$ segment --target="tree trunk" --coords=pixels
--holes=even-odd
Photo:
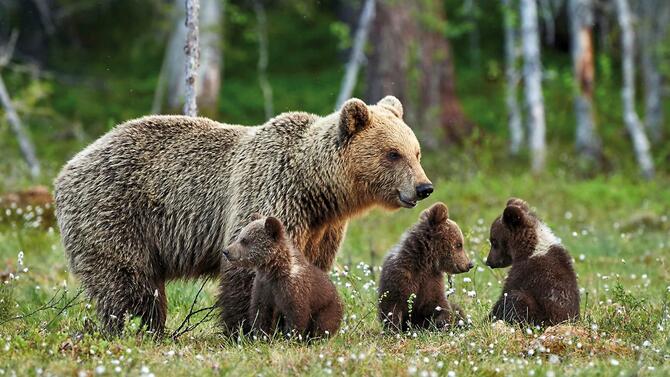
[[[373,26],[373,51],[368,62],[368,101],[375,101],[388,94],[396,95],[404,105],[407,123],[413,127],[417,136],[426,148],[436,148],[440,139],[450,142],[459,142],[471,132],[472,125],[465,117],[455,91],[455,80],[450,46],[445,36],[446,18],[442,2],[437,0],[417,0],[400,2],[393,0],[386,0],[378,2],[377,13]],[[419,15],[431,17],[429,20],[419,19]]]
[[[186,0],[186,19],[187,35],[185,49],[186,58],[185,73],[185,94],[184,115],[197,116],[197,94],[196,87],[199,65],[200,54],[199,41],[199,0]]]
[[[634,34],[631,21],[631,13],[627,0],[616,0],[618,19],[621,31],[623,83],[622,94],[624,117],[624,121],[632,140],[634,149],[638,164],[644,177],[649,178],[653,177],[654,173],[654,167],[650,152],[649,142],[640,121],[635,109],[635,97]]]
[[[469,53],[471,57],[471,61],[476,69],[479,69],[481,64],[481,59],[480,36],[479,29],[477,24],[479,11],[478,7],[475,3],[475,0],[464,0],[463,5],[463,11],[467,20],[470,25],[470,30],[468,34]]]
[[[640,48],[642,71],[644,81],[645,127],[650,134],[653,140],[660,141],[662,137],[662,127],[664,115],[662,105],[662,89],[663,81],[659,67],[662,60],[659,51],[667,30],[667,26],[670,21],[670,6],[666,0],[641,0],[641,6],[642,26],[640,34],[641,43]]]
[[[556,36],[555,28],[556,30],[554,11],[552,5],[549,0],[539,0],[541,15],[543,20],[545,35],[545,43],[552,46],[555,45],[555,34]]]
[[[37,178],[40,173],[40,165],[35,153],[35,149],[28,135],[25,131],[19,117],[14,108],[1,75],[0,77],[0,102],[4,108],[8,121],[17,137],[20,149],[28,165],[32,178]]]
[[[600,142],[596,132],[593,102],[594,80],[594,59],[592,39],[593,11],[591,0],[569,0],[569,12],[571,31],[573,68],[577,91],[575,98],[576,130],[576,149],[583,156],[594,160],[600,157]]]
[[[545,114],[542,90],[542,67],[541,67],[537,9],[535,0],[520,0],[523,54],[524,60],[524,76],[525,96],[528,113],[528,122],[530,147],[532,159],[532,172],[538,173],[544,170],[546,154],[545,129]]]
[[[223,14],[225,5],[224,0],[201,0],[200,4],[202,9],[199,13],[199,31],[200,59],[195,84],[197,95],[196,99],[200,113],[206,116],[214,117],[217,113],[218,97],[221,85],[221,75],[223,62],[221,46]],[[169,112],[177,112],[184,102],[186,86],[186,76],[185,72],[186,58],[184,50],[187,35],[186,18],[184,0],[175,0],[175,9],[176,13],[174,27],[167,46],[158,86],[156,90],[152,112],[156,113],[160,112],[167,91],[166,107]]]
[[[518,154],[524,139],[524,131],[522,125],[522,119],[517,97],[517,90],[520,79],[517,66],[518,56],[518,33],[516,12],[511,3],[513,0],[502,0],[502,9],[503,13],[505,41],[504,45],[505,53],[506,96],[506,102],[508,113],[508,123],[510,135],[510,152],[515,155]]]
[[[353,45],[351,51],[351,55],[346,67],[345,75],[343,79],[339,95],[338,95],[335,107],[336,110],[340,108],[344,102],[352,96],[355,87],[360,66],[364,59],[364,49],[368,39],[369,32],[375,13],[375,0],[366,0],[360,17]]]
[[[259,55],[258,64],[257,68],[258,72],[259,85],[263,94],[265,115],[267,119],[271,118],[274,114],[273,105],[273,97],[272,88],[267,77],[268,57],[268,47],[267,24],[265,9],[261,0],[253,0],[253,6],[257,21],[257,28]]]

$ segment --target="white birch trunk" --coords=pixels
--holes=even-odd
[[[537,174],[544,169],[546,156],[545,127],[545,114],[542,89],[542,70],[540,54],[537,7],[535,0],[520,0],[522,40],[524,63],[523,69],[526,104],[528,112],[529,137],[532,162],[532,171]]]
[[[519,153],[524,137],[521,113],[517,97],[517,90],[520,79],[517,65],[518,55],[518,27],[516,27],[517,18],[515,9],[511,4],[512,0],[502,0],[502,7],[504,20],[505,56],[506,96],[506,104],[508,112],[508,123],[510,135],[510,152],[515,155]]]
[[[618,19],[621,31],[623,83],[622,94],[624,121],[631,137],[637,161],[642,173],[644,177],[651,178],[654,174],[654,167],[650,152],[649,142],[640,121],[635,109],[635,77],[634,56],[635,52],[634,43],[634,34],[631,19],[631,12],[627,0],[616,0]]]
[[[215,113],[221,84],[221,75],[223,63],[221,45],[221,34],[225,4],[225,0],[202,0],[199,21],[199,42],[200,54],[199,67],[195,85],[197,92],[196,100],[200,109],[206,113]],[[152,112],[156,113],[160,112],[166,92],[167,96],[166,103],[169,110],[179,109],[184,102],[186,85],[185,74],[186,57],[184,53],[184,47],[187,35],[186,18],[184,0],[175,0],[175,18],[173,30],[167,46],[159,80],[154,98]]]
[[[25,131],[18,115],[15,110],[8,92],[1,76],[0,77],[0,102],[5,110],[6,116],[18,140],[20,149],[28,165],[30,173],[33,178],[37,178],[40,173],[40,165],[35,153],[35,149],[28,135]]]
[[[600,142],[596,132],[596,127],[593,102],[594,81],[595,79],[592,35],[593,19],[593,7],[592,0],[569,0],[569,14],[571,30],[571,45],[574,77],[576,85],[576,91],[574,104],[576,119],[576,150],[585,157],[594,158],[600,156]]]
[[[261,0],[253,0],[253,6],[257,21],[257,27],[259,55],[258,62],[258,75],[259,83],[264,99],[264,107],[266,119],[270,118],[274,115],[273,104],[273,92],[267,76],[268,58],[268,46],[267,23],[267,19],[265,9]]]
[[[376,0],[366,0],[362,11],[351,52],[351,55],[346,67],[345,74],[342,82],[340,91],[335,104],[335,110],[339,110],[343,103],[352,96],[357,81],[357,77],[360,66],[364,59],[364,49],[368,39],[369,32],[375,12],[375,6]]]
[[[198,73],[199,63],[199,0],[186,0],[186,20],[187,34],[185,48],[186,59],[185,72],[185,95],[184,114],[190,116],[197,116],[197,91],[196,86]]]

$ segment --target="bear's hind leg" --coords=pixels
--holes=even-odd
[[[326,337],[335,335],[339,329],[343,314],[342,306],[340,302],[334,300],[328,305],[320,311],[314,320],[314,324],[313,329],[309,332],[312,332],[311,336],[320,337]]]
[[[97,310],[99,318],[108,332],[118,334],[122,331],[126,314],[127,315],[140,317],[142,326],[159,335],[163,332],[166,320],[167,304],[164,281],[156,281],[142,276],[128,268],[118,268],[113,272],[102,274],[98,273],[104,280],[104,284],[85,284],[90,296],[97,302]],[[81,279],[85,282],[90,279]]]

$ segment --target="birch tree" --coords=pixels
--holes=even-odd
[[[502,6],[504,25],[504,33],[505,65],[506,87],[506,103],[508,114],[508,123],[510,135],[510,151],[513,155],[518,153],[523,142],[524,134],[522,123],[522,119],[517,97],[517,89],[519,84],[520,78],[517,66],[518,55],[518,33],[516,12],[512,6],[512,0],[502,0]]]
[[[184,50],[186,55],[185,76],[186,87],[185,88],[185,94],[184,115],[197,116],[196,87],[196,81],[199,65],[199,0],[186,0],[186,23],[187,31],[186,44]]]
[[[368,39],[369,32],[375,12],[375,0],[366,0],[362,10],[354,40],[349,60],[346,67],[340,91],[336,101],[335,108],[336,110],[340,108],[344,102],[352,96],[357,80],[358,73],[360,66],[365,58],[364,53],[364,49]]]
[[[267,77],[268,57],[268,46],[267,23],[267,19],[262,0],[253,0],[253,6],[257,21],[257,30],[259,51],[258,66],[257,64],[259,84],[264,98],[264,107],[266,119],[268,119],[272,117],[274,113],[273,106],[273,97],[272,88]]]
[[[642,126],[635,108],[635,73],[634,56],[635,52],[634,43],[634,35],[631,18],[631,12],[627,0],[616,0],[616,3],[619,25],[621,29],[622,65],[622,74],[623,78],[622,97],[624,117],[624,121],[633,143],[634,150],[638,164],[644,177],[649,178],[653,177],[654,173],[654,167],[650,152],[649,142]]]
[[[40,173],[40,164],[35,152],[34,146],[19,117],[15,109],[10,96],[8,92],[1,75],[0,77],[0,104],[4,108],[7,119],[13,131],[17,138],[21,152],[29,168],[30,173],[33,178],[37,178]],[[15,45],[19,34],[15,31],[10,34],[9,41],[5,47],[0,50],[0,69],[9,63],[13,54]]]
[[[596,132],[596,127],[593,102],[594,82],[595,78],[594,71],[594,60],[592,31],[593,21],[592,0],[569,0],[569,12],[571,31],[571,45],[574,77],[576,84],[576,92],[574,102],[576,121],[576,148],[579,153],[588,158],[597,158],[600,154],[600,142]]]
[[[216,115],[218,97],[221,85],[221,74],[223,66],[221,43],[223,16],[225,5],[225,0],[199,0],[201,8],[199,15],[199,47],[200,53],[199,68],[197,72],[195,85],[197,92],[197,101],[200,112],[208,116]],[[187,34],[185,0],[175,0],[174,26],[167,45],[152,108],[152,113],[160,113],[165,101],[168,111],[176,111],[184,104],[186,83],[185,75],[186,56],[184,52]]]
[[[545,114],[542,90],[542,70],[540,56],[537,7],[535,0],[521,0],[520,5],[522,38],[524,64],[523,71],[524,79],[525,99],[528,115],[529,138],[532,162],[531,166],[534,173],[539,173],[544,169],[546,156],[545,125]]]

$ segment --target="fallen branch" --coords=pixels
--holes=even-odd
[[[44,328],[51,324],[54,320],[58,316],[67,309],[74,306],[79,303],[74,303],[74,301],[80,296],[84,289],[79,289],[73,298],[65,303],[65,304],[61,309],[58,305],[66,299],[68,291],[66,290],[62,290],[59,288],[49,300],[45,304],[34,310],[28,313],[9,318],[1,322],[0,321],[0,325],[3,325],[12,321],[25,319],[30,317],[38,313],[46,310],[55,309],[59,309],[58,313]]]
[[[208,280],[206,278],[202,284],[197,293],[190,307],[189,312],[177,329],[171,334],[171,338],[175,340],[184,334],[193,330],[202,324],[211,320],[210,314],[216,309],[216,305],[195,310],[194,309],[200,295],[204,287]],[[207,312],[201,319],[191,325],[191,318],[202,312]]]

